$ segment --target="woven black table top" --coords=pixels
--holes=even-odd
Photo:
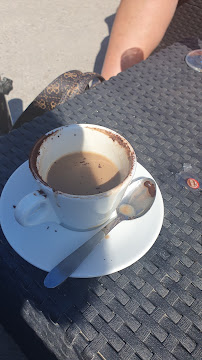
[[[201,234],[200,193],[186,189],[177,182],[176,175],[183,170],[183,163],[189,163],[196,177],[201,177],[199,164],[201,139],[200,135],[202,115],[202,79],[201,74],[187,67],[184,58],[193,45],[194,40],[174,44],[157,52],[146,61],[75,98],[51,112],[0,138],[0,191],[15,169],[28,159],[29,153],[35,141],[44,133],[63,124],[78,123],[91,123],[103,125],[118,131],[128,139],[136,151],[139,162],[153,175],[161,190],[165,207],[165,216],[163,226],[159,236],[152,248],[138,261],[131,266],[111,275],[90,279],[69,279],[57,289],[49,290],[42,285],[46,273],[32,266],[15,253],[1,231],[0,236],[0,295],[1,317],[17,340],[29,358],[101,360],[100,359],[148,360],[201,359],[201,332],[202,326],[201,315]],[[196,41],[202,48],[202,41]]]

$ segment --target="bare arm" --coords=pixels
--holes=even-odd
[[[115,19],[113,26],[107,51],[102,71],[102,76],[107,79],[143,60],[147,58],[158,45],[163,37],[175,12],[179,0],[121,0]]]

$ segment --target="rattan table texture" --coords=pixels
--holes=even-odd
[[[30,359],[37,359],[130,360],[180,360],[201,359],[201,287],[201,234],[200,193],[186,189],[177,183],[176,177],[183,169],[183,163],[189,163],[197,179],[201,177],[199,164],[201,140],[200,134],[202,109],[201,94],[202,87],[201,74],[187,67],[184,59],[193,42],[176,43],[159,51],[148,59],[107,82],[103,83],[39,118],[0,138],[0,191],[15,169],[28,159],[29,153],[35,141],[43,134],[52,129],[65,124],[76,123],[90,123],[99,124],[113,129],[125,136],[136,150],[138,160],[155,178],[162,192],[165,208],[165,217],[161,232],[153,247],[138,261],[131,266],[111,275],[89,279],[69,279],[61,286],[53,290],[46,289],[42,284],[46,273],[32,266],[15,253],[1,231],[0,236],[0,300],[2,320]]]

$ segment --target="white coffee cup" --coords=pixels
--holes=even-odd
[[[29,167],[38,185],[39,189],[27,195],[19,202],[14,211],[16,220],[23,226],[32,226],[51,221],[73,230],[80,231],[90,230],[103,224],[108,220],[117,207],[123,196],[135,173],[137,161],[135,153],[132,147],[126,139],[114,131],[107,128],[96,125],[86,124],[73,124],[68,126],[64,126],[51,131],[37,141],[31,152],[29,160]],[[76,195],[64,193],[60,191],[56,191],[49,186],[47,182],[47,174],[52,164],[58,159],[65,155],[72,153],[81,152],[95,152],[106,157],[116,165],[120,173],[123,180],[115,187],[105,192],[92,195]]]

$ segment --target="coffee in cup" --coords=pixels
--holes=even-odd
[[[47,183],[53,188],[58,191],[61,191],[65,193],[77,195],[91,195],[105,192],[117,186],[121,181],[121,175],[116,165],[109,159],[103,155],[92,152],[78,152],[65,155],[54,162],[50,168],[47,177]]]

